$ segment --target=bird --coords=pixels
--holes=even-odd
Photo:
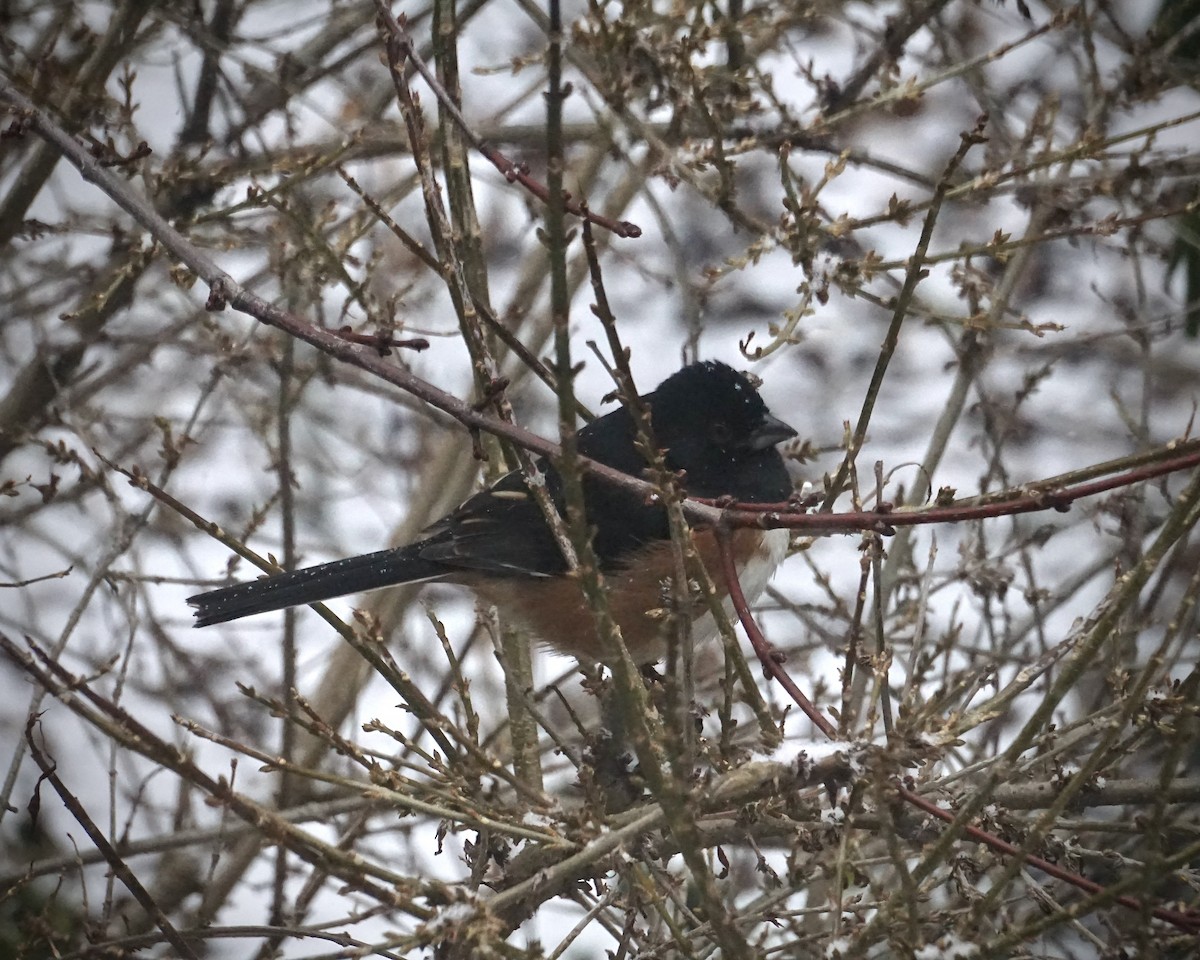
[[[550,648],[590,663],[610,662],[615,653],[597,631],[592,612],[521,472],[514,470],[428,527],[410,544],[228,586],[189,597],[197,628],[392,585],[436,581],[463,584]],[[751,377],[717,360],[687,364],[641,398],[649,409],[653,436],[687,496],[751,503],[776,503],[788,500],[794,487],[778,445],[798,434],[770,412]],[[586,473],[583,479],[585,512],[610,609],[627,648],[637,663],[651,664],[664,656],[670,631],[671,582],[675,569],[666,507]],[[582,427],[576,434],[579,454],[629,475],[639,476],[646,468],[634,417],[624,405]],[[743,529],[734,530],[732,544],[741,587],[749,602],[761,592],[788,549],[787,530]],[[693,532],[701,559],[728,604],[728,594],[713,530],[699,529]],[[565,515],[561,476],[544,457],[535,463],[558,510]],[[716,631],[706,605],[698,601],[691,612],[694,636]]]

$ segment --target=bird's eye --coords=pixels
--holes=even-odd
[[[718,421],[711,425],[710,432],[711,437],[716,444],[723,446],[728,445],[732,438],[732,431],[730,427],[726,422]]]

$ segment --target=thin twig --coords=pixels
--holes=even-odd
[[[375,0],[380,18],[396,41],[405,58],[411,62],[434,93],[443,109],[450,116],[474,148],[500,172],[508,182],[518,182],[546,205],[552,197],[551,189],[533,178],[524,164],[515,164],[473,130],[457,105],[416,50],[413,40],[406,28],[405,18],[393,15],[385,0]],[[620,237],[633,239],[642,236],[641,228],[630,221],[620,221],[592,212],[582,203],[564,191],[559,192],[566,211],[605,229]]]
[[[851,438],[845,456],[828,488],[821,512],[829,511],[843,489],[850,470],[866,439],[867,430],[888,368],[899,341],[899,335],[919,283],[927,276],[926,257],[945,196],[956,172],[972,147],[986,141],[983,134],[987,121],[986,115],[978,119],[973,130],[961,135],[959,147],[948,163],[937,185],[915,250],[905,263],[906,273],[903,285],[895,300],[892,319],[885,337]]]

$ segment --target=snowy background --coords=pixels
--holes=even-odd
[[[857,466],[863,503],[874,503],[874,464],[881,462],[887,500],[918,505],[943,486],[964,497],[1013,487],[1159,448],[1191,430],[1200,344],[1186,335],[1187,269],[1169,270],[1184,207],[1194,198],[1200,96],[1174,73],[1150,4],[1020,4],[935,2],[895,58],[877,56],[915,14],[915,3],[746,4],[735,28],[714,5],[568,4],[567,183],[593,207],[642,227],[638,240],[600,235],[606,290],[642,391],[692,358],[718,358],[760,376],[770,409],[801,432],[790,448],[796,480],[819,489],[842,461],[847,425],[856,423],[931,196],[964,135],[986,114],[985,136],[953,174]],[[284,723],[234,684],[281,698],[294,644],[294,685],[347,737],[436,801],[442,773],[363,723],[376,719],[433,748],[397,695],[310,610],[192,632],[186,596],[254,569],[106,464],[139,469],[169,495],[264,555],[284,556],[290,526],[297,563],[315,563],[402,543],[482,483],[467,431],[388,386],[234,312],[206,313],[206,294],[109,201],[30,134],[0,141],[1,377],[0,631],[20,647],[28,637],[214,776],[232,776],[230,748],[200,740],[172,721],[176,714],[273,755],[309,742],[285,741]],[[116,168],[241,283],[320,326],[364,329],[382,316],[432,347],[392,358],[446,391],[471,396],[471,368],[446,283],[405,249],[338,176],[339,163],[405,232],[429,244],[424,204],[369,4],[271,2],[161,9],[137,3],[18,9],[4,33],[4,79],[124,156],[145,140],[150,155]],[[843,709],[841,671],[852,636],[873,651],[877,624],[893,657],[888,683],[910,708],[934,702],[939,717],[983,703],[1090,617],[1154,536],[1186,479],[1171,478],[1056,512],[919,530],[888,540],[880,611],[873,587],[858,614],[862,537],[799,538],[764,602],[761,624],[823,711]],[[29,886],[92,924],[96,938],[129,936],[147,926],[101,866],[69,866],[92,846],[46,785],[35,830],[27,809],[39,776],[23,742],[30,705],[43,711],[39,742],[108,837],[148,845],[127,860],[178,925],[327,927],[414,956],[419,921],[308,865],[223,834],[238,818],[38,689],[7,659],[1,671],[5,764],[4,887],[31,864],[64,887]],[[1092,757],[1100,724],[1167,637],[1148,704],[1184,699],[1199,649],[1188,602],[1196,549],[1183,541],[1122,623],[1116,642],[1054,714],[1061,731],[1084,731],[1069,750],[1041,741],[1012,783],[1064,777]],[[464,112],[476,131],[544,178],[545,40],[540,7],[495,0],[461,6],[457,34]],[[429,614],[435,612],[461,659],[483,745],[505,758],[504,678],[470,596],[437,586],[333,601],[335,613],[371,610],[399,667],[456,722],[467,722]],[[787,892],[769,907],[787,922],[744,929],[753,944],[791,943],[804,957],[847,942],[891,891],[885,844],[834,838],[835,824],[817,821],[829,871],[842,848],[846,878],[807,883],[790,840],[759,845]],[[535,355],[549,354],[548,271],[538,202],[471,152],[472,184],[492,308]],[[478,834],[441,818],[355,810],[304,827],[404,876],[478,888],[466,850]],[[1054,678],[1051,669],[1003,713],[905,772],[929,783],[983,768],[1001,752]],[[577,239],[569,249],[578,396],[595,411],[613,384],[585,344],[604,341]],[[1195,740],[1160,738],[1151,724],[1102,765],[1107,778],[1184,779],[1195,771]],[[513,948],[553,950],[587,911],[628,879],[549,901],[508,937]],[[264,804],[338,801],[344,784],[284,779],[242,757],[234,786]],[[759,922],[773,884],[751,847],[732,844],[726,900]],[[555,435],[554,395],[507,356],[517,420],[545,437]],[[582,958],[619,948],[626,906],[623,890],[564,952]],[[534,676],[588,710],[573,661],[542,652]],[[723,662],[716,646],[701,652],[699,695],[715,737]],[[576,808],[576,772],[545,736],[546,792]],[[855,691],[850,736],[884,744],[866,689]],[[1041,938],[1046,954],[1088,956],[1095,945],[1081,927]],[[320,749],[305,765],[363,782],[362,766]],[[815,730],[792,714],[780,757],[814,749]],[[937,943],[940,929],[985,939],[979,917],[959,927],[944,917],[919,931],[919,943]],[[1036,916],[1024,878],[1002,901],[1012,924]],[[270,937],[209,942],[209,956],[246,956]],[[432,140],[446,131],[431,91],[415,79]],[[337,945],[294,939],[279,947],[285,956],[333,955]],[[741,36],[747,61],[729,93],[729,37]],[[419,45],[430,39],[429,9],[404,5]],[[207,68],[217,76],[208,122],[195,127]],[[1070,834],[1077,847],[1108,849],[1109,836]],[[1132,863],[1145,847],[1138,837],[1113,842]],[[549,697],[546,714],[571,737],[568,715]],[[281,495],[281,456],[294,479],[293,503]],[[1153,814],[1163,821],[1195,814],[1187,804]],[[787,697],[763,680],[763,694],[780,711]],[[29,380],[48,365],[56,371],[39,393]],[[501,806],[504,784],[486,784],[481,795]],[[230,8],[240,13],[224,34],[215,23]],[[800,227],[787,194],[808,203]],[[671,944],[664,926],[639,942]],[[98,66],[113,34],[121,54]],[[854,949],[886,950],[877,934]],[[945,455],[928,452],[941,429]]]

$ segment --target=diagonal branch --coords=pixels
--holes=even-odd
[[[57,764],[46,756],[36,742],[33,728],[39,724],[39,714],[33,714],[27,719],[25,738],[32,757],[42,772],[41,778],[49,782],[72,815],[105,859],[111,869],[181,957],[197,960],[197,955],[159,907],[157,903],[101,831],[77,797],[69,791],[57,774]],[[32,803],[37,803],[37,792]]]

